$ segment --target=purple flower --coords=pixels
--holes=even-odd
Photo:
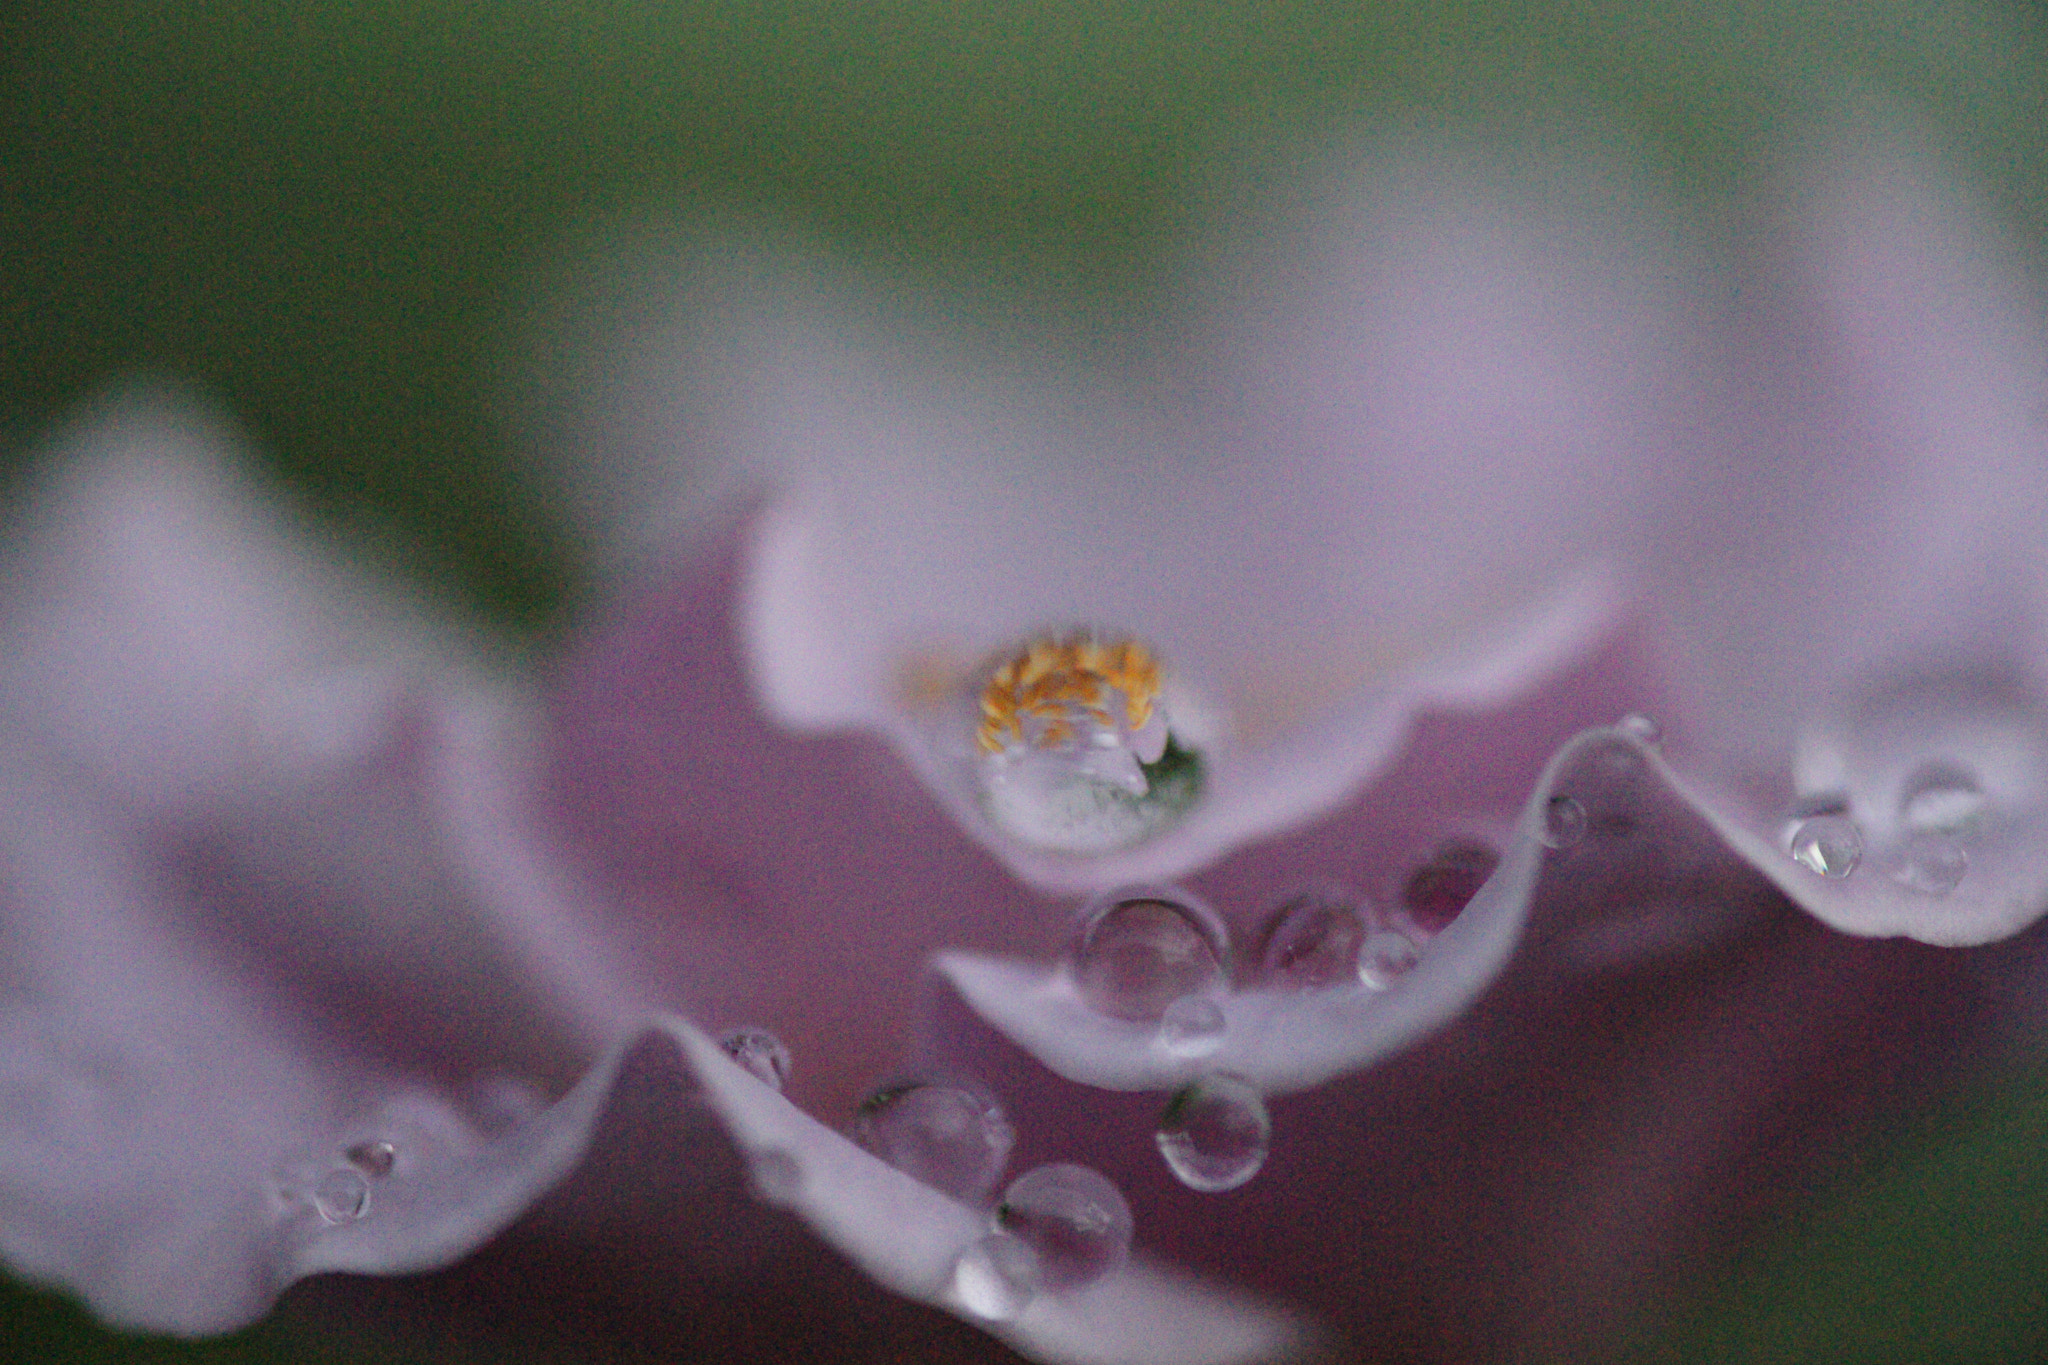
[[[1716,269],[1625,167],[1579,154],[1497,163],[1421,142],[1382,149],[1282,214],[1228,221],[1171,318],[1090,350],[981,334],[751,249],[697,272],[687,308],[618,340],[564,444],[585,459],[572,481],[618,586],[537,680],[329,550],[236,467],[235,439],[176,396],[138,388],[59,432],[17,528],[0,657],[6,961],[0,994],[0,1252],[17,1272],[79,1291],[109,1321],[195,1334],[248,1322],[302,1275],[445,1267],[503,1231],[627,1250],[689,1282],[689,1313],[635,1317],[625,1329],[707,1349],[729,1298],[777,1315],[763,1353],[821,1315],[876,1325],[875,1353],[936,1329],[932,1304],[1043,1360],[1227,1360],[1299,1354],[1320,1341],[1397,1358],[1462,1359],[1580,1349],[1657,1310],[1874,1124],[1938,1082],[1991,1022],[1981,962],[1940,948],[2013,935],[2043,911],[2040,452],[2048,353],[1991,236],[1924,153],[1872,133],[1791,155],[1734,223],[1739,270]],[[1107,1174],[1134,1216],[1128,1263],[1115,1202],[1060,1163]],[[771,1030],[735,1061],[722,1031]]]

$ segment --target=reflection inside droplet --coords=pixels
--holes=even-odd
[[[910,1176],[967,1203],[984,1204],[996,1186],[1015,1140],[1014,1131],[997,1101],[976,1083],[956,1078],[943,1081],[903,1080],[880,1087],[858,1108],[852,1135],[862,1147]]]
[[[385,1140],[367,1140],[351,1144],[344,1153],[349,1162],[365,1175],[374,1178],[381,1178],[390,1175],[396,1162],[396,1149],[393,1143]]]
[[[1980,822],[1987,800],[1975,772],[1954,760],[1936,759],[1920,764],[1908,777],[1901,788],[1900,813],[1902,825],[1915,834],[1950,834],[1971,830]]]
[[[1165,1108],[1156,1137],[1157,1145],[1171,1172],[1185,1185],[1200,1192],[1222,1192],[1238,1188],[1252,1179],[1266,1162],[1272,1127],[1266,1107],[1257,1090],[1240,1077],[1221,1074],[1203,1078],[1176,1093]]]
[[[1039,1283],[1048,1292],[1062,1292],[1096,1281],[1120,1268],[1127,1258],[1133,1230],[1132,1211],[1119,1190],[1098,1172],[1075,1164],[1057,1163],[1036,1168],[1009,1185],[996,1212],[997,1227],[1024,1242],[1035,1253]]]
[[[1943,896],[1954,890],[1966,876],[1969,864],[1967,852],[1956,840],[1940,834],[1920,834],[1910,838],[1894,853],[1890,867],[1891,877],[1902,885],[1929,896]]]
[[[1214,1053],[1224,1041],[1226,1026],[1225,1016],[1216,1002],[1208,996],[1184,996],[1168,1006],[1161,1016],[1158,1037],[1161,1048],[1177,1058],[1197,1058]]]
[[[1410,875],[1401,892],[1403,909],[1423,932],[1433,935],[1448,925],[1465,907],[1498,866],[1498,855],[1491,847],[1469,840],[1452,840],[1442,845]]]
[[[1861,858],[1864,846],[1861,834],[1855,823],[1845,815],[1819,815],[1801,821],[1792,832],[1789,842],[1789,855],[1810,871],[1831,879],[1846,878],[1853,872]]]
[[[1114,893],[1083,914],[1070,961],[1073,978],[1082,998],[1099,1013],[1136,1022],[1157,1023],[1172,1002],[1193,994],[1220,994],[1226,985],[1227,933],[1219,917],[1180,892],[1154,891]]]
[[[1382,930],[1369,936],[1359,954],[1358,979],[1371,990],[1385,991],[1418,964],[1421,954],[1420,948],[1404,934],[1393,930]]]
[[[1367,932],[1359,898],[1334,887],[1308,890],[1285,901],[1269,914],[1261,939],[1257,980],[1263,985],[1288,989],[1321,989],[1350,982],[1356,975],[1358,952]]]
[[[792,1062],[790,1051],[773,1032],[759,1027],[745,1027],[729,1031],[721,1037],[720,1043],[725,1052],[755,1077],[778,1091],[782,1089],[790,1073]]]
[[[320,1217],[328,1224],[339,1225],[359,1220],[366,1215],[370,1201],[370,1191],[366,1179],[357,1170],[344,1168],[331,1171],[321,1178],[314,1190],[314,1205]]]
[[[1041,1275],[1037,1254],[1025,1240],[1008,1232],[994,1231],[969,1246],[955,1263],[952,1284],[953,1296],[968,1312],[986,1321],[1003,1322],[1012,1320],[1021,1313],[1038,1291]]]
[[[1539,834],[1540,841],[1552,849],[1568,849],[1580,843],[1585,836],[1588,824],[1587,812],[1579,801],[1567,795],[1554,795],[1547,801]]]

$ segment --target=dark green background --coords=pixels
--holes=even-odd
[[[336,521],[369,530],[409,574],[519,638],[543,640],[574,606],[586,576],[565,524],[513,478],[516,435],[501,426],[539,279],[566,247],[614,224],[717,207],[783,219],[911,282],[973,281],[981,299],[1011,294],[1083,320],[1143,307],[1213,168],[1248,123],[1312,137],[1332,119],[1514,119],[1529,109],[1591,100],[1643,137],[1647,157],[1707,222],[1747,166],[1800,124],[1810,91],[1870,87],[1916,103],[1944,125],[1998,207],[2031,243],[2048,242],[2048,10],[1941,5],[1593,4],[1065,3],[946,0],[714,3],[142,3],[130,0],[0,20],[0,442],[10,472],[47,423],[112,379],[144,370],[196,383],[244,422],[280,473]],[[1980,1089],[1898,1142],[1883,1177],[1846,1192],[1648,1354],[1698,1361],[2017,1359],[2042,1349],[2048,1083],[2031,1076]],[[0,1352],[25,1361],[484,1360],[486,1348],[311,1330],[292,1315],[225,1342],[179,1346],[104,1335],[60,1298],[0,1289]]]

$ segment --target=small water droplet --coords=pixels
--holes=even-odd
[[[1542,843],[1553,849],[1568,849],[1582,842],[1587,830],[1588,818],[1585,808],[1579,801],[1569,796],[1557,795],[1550,797],[1545,807],[1543,824],[1539,836]]]
[[[1498,867],[1498,854],[1489,846],[1466,840],[1452,840],[1442,845],[1409,877],[1401,892],[1402,907],[1422,931],[1433,936],[1456,918]]]
[[[1385,930],[1371,934],[1360,951],[1358,972],[1359,978],[1370,990],[1385,991],[1418,964],[1421,954],[1419,947],[1405,935],[1397,931]]]
[[[1616,727],[1642,742],[1651,745],[1657,744],[1661,738],[1661,728],[1654,719],[1640,712],[1631,712],[1624,716],[1618,723]]]
[[[1112,893],[1084,911],[1070,961],[1073,977],[1083,999],[1097,1012],[1133,1022],[1156,1023],[1171,1003],[1191,994],[1219,994],[1226,988],[1227,932],[1219,917],[1184,893],[1149,888]]]
[[[344,1154],[349,1162],[365,1175],[374,1178],[382,1178],[390,1175],[396,1163],[396,1149],[393,1143],[386,1140],[377,1139],[357,1142],[347,1147]]]
[[[996,1230],[969,1246],[955,1263],[952,1285],[954,1297],[968,1312],[985,1321],[1004,1322],[1015,1319],[1037,1294],[1041,1278],[1037,1253],[1020,1237]]]
[[[1015,1133],[1001,1107],[987,1091],[974,1082],[956,1078],[943,1081],[909,1079],[881,1086],[861,1105],[854,1121],[853,1136],[862,1147],[903,1172],[966,1203],[984,1204],[999,1179],[1015,1140]]]
[[[1046,1291],[1058,1293],[1093,1282],[1119,1269],[1128,1257],[1134,1222],[1129,1205],[1115,1185],[1093,1169],[1069,1163],[1056,1163],[1035,1168],[1009,1185],[996,1212],[997,1228],[1022,1240],[1036,1254],[1039,1282]]]
[[[1943,896],[1954,890],[1967,874],[1969,862],[1966,850],[1954,839],[1938,834],[1921,834],[1908,839],[1892,858],[1890,872],[1895,881],[1915,891],[1932,896]]]
[[[1205,996],[1196,995],[1183,997],[1169,1005],[1161,1016],[1158,1037],[1159,1045],[1171,1055],[1187,1060],[1213,1054],[1223,1043],[1226,1030],[1225,1016],[1215,1001]]]
[[[790,1051],[774,1033],[759,1027],[745,1027],[729,1031],[720,1038],[721,1047],[741,1066],[765,1084],[778,1091],[782,1089],[790,1073],[792,1063]]]
[[[1919,765],[1909,776],[1901,788],[1900,819],[1907,829],[1917,834],[1948,834],[1973,829],[1980,820],[1987,800],[1976,774],[1964,764],[1939,758]]]
[[[748,1174],[753,1193],[763,1202],[778,1206],[791,1204],[802,1188],[802,1174],[799,1163],[788,1153],[774,1147],[754,1150],[749,1156]]]
[[[1227,1192],[1248,1183],[1264,1165],[1270,1145],[1271,1123],[1263,1098],[1250,1083],[1234,1075],[1218,1074],[1201,1079],[1177,1092],[1166,1106],[1155,1140],[1170,1170],[1185,1186],[1204,1193]]]
[[[331,1171],[321,1178],[314,1190],[314,1205],[321,1219],[332,1226],[357,1221],[366,1215],[370,1202],[370,1189],[363,1175],[353,1169],[342,1168]]]
[[[1350,982],[1356,975],[1357,954],[1367,932],[1360,899],[1335,887],[1314,889],[1287,899],[1269,914],[1261,941],[1258,979],[1262,984],[1289,989],[1320,989]]]
[[[1863,843],[1860,831],[1852,820],[1842,815],[1820,815],[1801,821],[1791,835],[1789,850],[1794,859],[1814,873],[1833,879],[1847,878],[1854,870],[1863,854]]]

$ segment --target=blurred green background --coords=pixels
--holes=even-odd
[[[1996,206],[2030,243],[2048,242],[2048,7],[1913,4],[1330,4],[1325,0],[1156,4],[1046,0],[646,0],[642,3],[123,0],[0,17],[0,444],[11,476],[38,431],[111,379],[144,370],[193,382],[236,414],[281,475],[333,520],[369,529],[417,579],[517,638],[544,639],[584,591],[585,569],[564,521],[516,477],[517,437],[501,424],[539,277],[569,244],[609,225],[721,206],[786,221],[876,268],[922,281],[973,280],[986,298],[1009,290],[1083,319],[1144,307],[1208,177],[1248,124],[1313,137],[1333,119],[1500,119],[1555,101],[1591,101],[1640,136],[1655,171],[1704,216],[1801,119],[1813,93],[1868,88],[1908,101],[1942,124]],[[2048,1249],[2042,1193],[2048,1082],[2032,1075],[1976,1090],[1899,1142],[1879,1171],[1787,1235],[1701,1313],[1643,1349],[1656,1359],[1756,1360],[2012,1359],[2041,1353]],[[58,1296],[0,1288],[0,1352],[23,1361],[465,1360],[483,1348],[310,1335],[287,1319],[222,1342],[182,1345],[106,1335]]]

